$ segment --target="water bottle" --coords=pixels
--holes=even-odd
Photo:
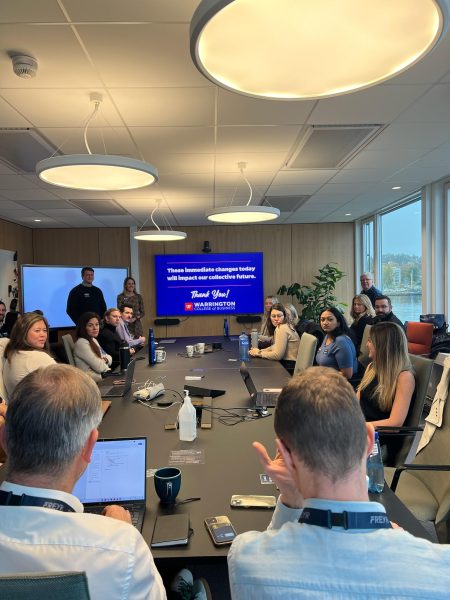
[[[239,360],[245,362],[249,361],[249,341],[248,336],[245,332],[241,332],[243,333],[239,336]]]
[[[149,365],[153,365],[156,364],[156,349],[155,342],[154,333],[152,328],[149,329],[148,344],[148,353]]]
[[[196,410],[191,401],[188,390],[184,390],[185,396],[183,404],[180,409],[178,414],[179,436],[180,441],[194,441],[197,435],[197,421]]]
[[[228,319],[226,318],[224,318],[224,328],[223,326],[224,333],[224,337],[228,338],[229,336],[229,332]]]
[[[384,487],[384,470],[378,432],[375,432],[375,441],[371,452],[367,459],[367,473],[369,480],[368,488],[370,492],[381,493]]]
[[[258,335],[257,329],[252,329],[251,334],[251,347],[254,348],[258,349],[259,336]]]
[[[125,340],[121,340],[121,343],[119,347],[119,356],[120,368],[121,372],[126,370],[131,359],[129,343]]]

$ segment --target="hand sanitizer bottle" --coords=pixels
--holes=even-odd
[[[189,394],[188,390],[184,390],[185,396],[183,404],[178,413],[179,433],[179,437],[180,441],[195,441],[197,434],[197,420],[195,407],[192,404],[191,399],[188,394]]]

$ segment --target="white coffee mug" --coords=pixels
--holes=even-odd
[[[156,355],[156,362],[159,363],[163,362],[166,358],[166,351],[162,349],[157,349],[155,353]]]
[[[194,351],[194,346],[192,345],[187,345],[186,348],[186,352],[188,357],[193,357]]]
[[[203,354],[205,350],[205,343],[197,343],[195,346],[195,351],[199,354]]]

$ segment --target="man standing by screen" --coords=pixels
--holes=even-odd
[[[75,286],[69,293],[66,311],[69,316],[76,325],[81,315],[86,312],[93,312],[101,316],[106,312],[106,305],[103,294],[101,289],[93,285],[94,277],[94,269],[91,267],[83,267],[81,271],[82,281],[79,285]]]

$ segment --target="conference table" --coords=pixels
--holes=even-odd
[[[271,518],[272,510],[230,508],[230,499],[233,494],[278,495],[274,484],[262,484],[260,476],[263,470],[251,445],[256,439],[264,444],[271,456],[275,453],[275,436],[273,426],[273,409],[269,409],[266,417],[252,411],[252,403],[239,372],[238,338],[222,338],[160,340],[158,348],[164,347],[167,354],[164,362],[149,366],[147,356],[137,361],[132,389],[125,397],[114,399],[100,426],[100,437],[125,437],[146,436],[148,440],[147,468],[154,469],[170,465],[179,467],[183,475],[178,501],[194,497],[200,500],[168,507],[161,505],[155,492],[152,474],[147,477],[147,507],[142,534],[150,546],[156,516],[188,512],[193,533],[187,545],[151,549],[159,568],[170,565],[173,561],[206,563],[225,560],[229,547],[215,547],[204,526],[204,519],[211,516],[228,515],[238,534],[250,530],[265,530]],[[223,395],[203,400],[212,417],[210,430],[198,428],[195,442],[180,442],[177,430],[164,427],[175,423],[180,404],[176,403],[167,408],[157,406],[156,401],[140,403],[133,396],[133,391],[150,382],[157,384],[162,382],[165,388],[164,399],[180,402],[185,384],[225,391]],[[371,498],[384,504],[391,519],[416,536],[430,539],[429,534],[387,486],[381,494],[372,494]],[[257,389],[281,387],[289,380],[289,375],[279,362],[252,358],[247,364]],[[219,342],[223,348],[210,353],[187,358],[185,345],[200,342]],[[185,376],[202,378],[188,381]]]

